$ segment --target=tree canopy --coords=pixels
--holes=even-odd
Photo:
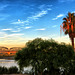
[[[18,63],[19,65],[21,70],[24,68],[22,67],[31,66],[32,66],[33,72],[35,72],[36,75],[39,74],[41,74],[42,75],[45,70],[46,70],[52,75],[58,75],[60,74],[59,70],[60,70],[60,66],[61,67],[66,70],[66,72],[68,71],[69,67],[69,65],[72,59],[73,59],[74,53],[72,46],[68,45],[67,45],[63,43],[60,44],[55,41],[51,39],[52,40],[44,40],[40,38],[37,38],[33,40],[26,43],[26,47],[16,53],[15,59]],[[58,72],[59,74],[57,74]]]
[[[62,30],[63,28],[63,32],[66,34],[73,33],[75,33],[75,13],[71,13],[69,12],[67,16],[64,18],[63,17],[63,22],[61,26],[60,26]]]
[[[64,18],[63,19],[63,23],[59,26],[61,27],[60,32],[62,29],[64,33],[69,35],[70,38],[72,43],[73,49],[74,47],[74,43],[75,31],[75,13],[71,13],[69,12],[67,16]]]

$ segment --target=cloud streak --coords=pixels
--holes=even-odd
[[[30,29],[32,27],[25,27],[25,29]]]
[[[63,3],[64,2],[71,2],[75,1],[75,0],[58,0],[58,1]]]
[[[6,31],[13,30],[9,28],[7,29],[2,29],[2,31]]]
[[[28,18],[34,20],[38,19],[43,16],[47,14],[49,12],[46,10],[44,10],[40,12],[31,17]]]
[[[5,8],[9,5],[7,4],[3,4],[1,5],[0,6],[0,10],[6,9]]]
[[[17,34],[12,34],[5,36],[7,37],[18,36],[25,35],[23,34],[19,33]]]
[[[49,13],[47,12],[53,9],[49,8],[52,7],[50,5],[46,6],[48,5],[42,5],[38,8],[40,9],[42,9],[34,14],[34,15],[27,17],[27,19],[23,21],[23,20],[18,19],[17,21],[10,23],[13,24],[18,24],[23,25],[21,24],[28,25],[34,21],[37,21],[35,20],[39,19]],[[42,8],[45,8],[43,7],[47,7],[47,8],[43,10]]]
[[[8,17],[10,16],[10,15],[2,13],[1,12],[5,12],[3,11],[10,5],[8,4],[1,4],[0,2],[0,9],[1,13],[0,11],[0,21],[4,20]]]
[[[0,21],[4,20],[10,16],[11,15],[5,14],[1,14],[0,12]]]
[[[60,18],[64,16],[64,14],[60,14],[56,16],[56,18],[51,19],[53,20],[58,20],[56,19]]]
[[[13,33],[17,32],[20,32],[20,30],[14,30],[10,32],[15,32]]]
[[[32,16],[27,18],[27,20],[23,21],[22,22],[19,18],[18,21],[10,23],[13,24],[24,24],[29,25],[30,22],[31,24],[31,22],[36,20],[40,18],[41,17],[42,17],[48,13],[48,11],[46,10],[41,10],[43,11],[39,12],[36,14]]]
[[[56,25],[51,26],[54,28],[55,28],[58,26]]]
[[[38,30],[43,31],[47,29],[44,28],[40,28],[42,29],[35,29]]]
[[[51,7],[54,5],[49,5],[43,4],[38,7],[40,10],[51,10]]]
[[[11,34],[7,34],[3,32],[3,36],[0,36],[0,38],[6,38],[4,39],[16,37],[24,35],[23,33]],[[0,34],[1,34],[1,33],[0,32]]]

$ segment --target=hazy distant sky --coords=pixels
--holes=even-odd
[[[0,0],[0,46],[24,46],[27,41],[39,37],[46,39],[50,39],[52,38],[60,42],[63,42],[70,43],[70,40],[68,36],[67,35],[63,35],[63,32],[60,37],[60,25],[61,25],[63,21],[62,19],[66,16],[67,16],[68,11],[69,12],[75,12],[75,0]]]

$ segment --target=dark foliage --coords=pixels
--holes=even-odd
[[[0,74],[19,74],[18,68],[15,66],[7,68],[8,67],[1,67],[0,65]]]

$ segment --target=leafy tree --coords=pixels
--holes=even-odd
[[[75,75],[75,52],[74,55],[70,62],[69,63],[69,68],[68,75]]]
[[[61,43],[61,45],[60,43],[57,49],[55,59],[53,61],[55,62],[53,62],[55,67],[61,68],[60,67],[64,69],[65,71],[65,75],[67,74],[70,68],[70,63],[73,63],[71,62],[73,59],[74,55],[74,51],[72,47],[72,46],[64,44],[65,43]]]
[[[24,48],[23,49],[23,50],[18,52],[15,57],[15,60],[17,60],[20,67],[21,72],[24,66],[26,66],[30,65],[34,68],[32,69],[35,70],[36,75],[37,73],[37,71],[39,63],[42,63],[38,61],[37,54],[41,53],[40,52],[40,45],[39,45],[41,41],[44,41],[40,38],[39,38],[37,39],[36,39],[32,41],[27,42],[26,45],[28,47]],[[20,57],[19,58],[19,56],[20,56]]]
[[[35,72],[35,75],[39,74],[39,75],[41,74],[42,75],[44,71],[47,71],[44,69],[47,69],[48,73],[50,73],[52,75],[59,75],[60,73],[59,74],[60,68],[61,66],[65,71],[64,70],[65,74],[69,72],[70,68],[70,64],[73,59],[74,52],[72,46],[68,45],[67,45],[63,43],[60,44],[51,39],[52,40],[44,40],[40,38],[37,38],[33,40],[26,43],[26,47],[21,50],[17,53],[16,54],[15,59],[18,63],[20,67],[21,72],[23,69],[23,67],[30,66],[32,66],[33,72]]]

